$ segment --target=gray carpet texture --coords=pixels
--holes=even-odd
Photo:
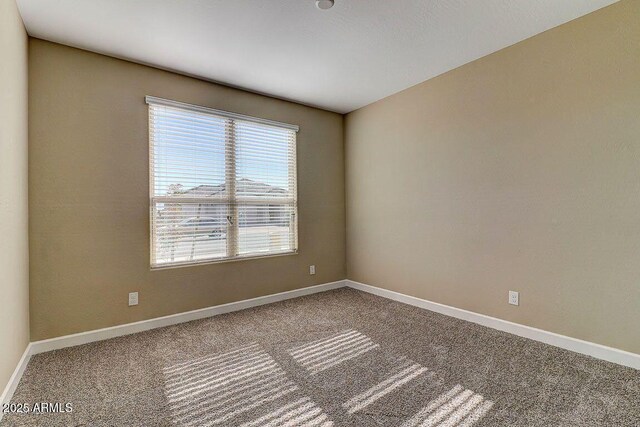
[[[12,399],[13,404],[45,402],[72,405],[72,412],[4,415],[1,426],[270,426],[403,426],[473,427],[494,426],[640,426],[640,372],[519,337],[351,289],[344,288],[205,319],[33,356]]]

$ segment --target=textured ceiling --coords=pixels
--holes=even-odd
[[[351,111],[471,61],[615,2],[615,0],[337,0],[333,8],[326,11],[317,10],[312,0],[17,0],[29,34],[36,37],[178,72],[343,113]]]

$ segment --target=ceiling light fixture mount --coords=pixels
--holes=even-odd
[[[315,3],[316,3],[316,7],[321,10],[326,10],[331,8],[334,4],[334,0],[316,0]]]

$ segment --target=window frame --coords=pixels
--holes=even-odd
[[[293,255],[298,254],[298,222],[297,149],[297,134],[299,126],[210,108],[146,95],[145,101],[148,106],[149,174],[149,227],[150,245],[149,249],[151,270],[157,270],[182,267]],[[212,115],[225,120],[225,189],[225,195],[185,197],[155,196],[154,146],[151,121],[153,105],[163,106]],[[204,204],[209,205],[219,204],[227,207],[226,242],[226,256],[183,261],[157,263],[154,230],[155,206],[160,203]],[[236,189],[238,178],[236,174],[237,153],[236,134],[236,121],[246,122],[293,131],[290,150],[293,160],[288,163],[288,179],[294,182],[294,191],[287,197],[274,197],[238,195]],[[276,251],[261,253],[255,252],[244,255],[239,253],[238,246],[240,223],[238,208],[243,205],[250,206],[262,205],[267,206],[283,206],[292,208],[292,216],[290,220],[289,249],[284,251]],[[227,159],[234,158],[233,162]]]

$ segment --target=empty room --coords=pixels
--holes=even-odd
[[[0,426],[333,427],[492,427],[497,426],[640,427],[640,0],[0,0]]]

